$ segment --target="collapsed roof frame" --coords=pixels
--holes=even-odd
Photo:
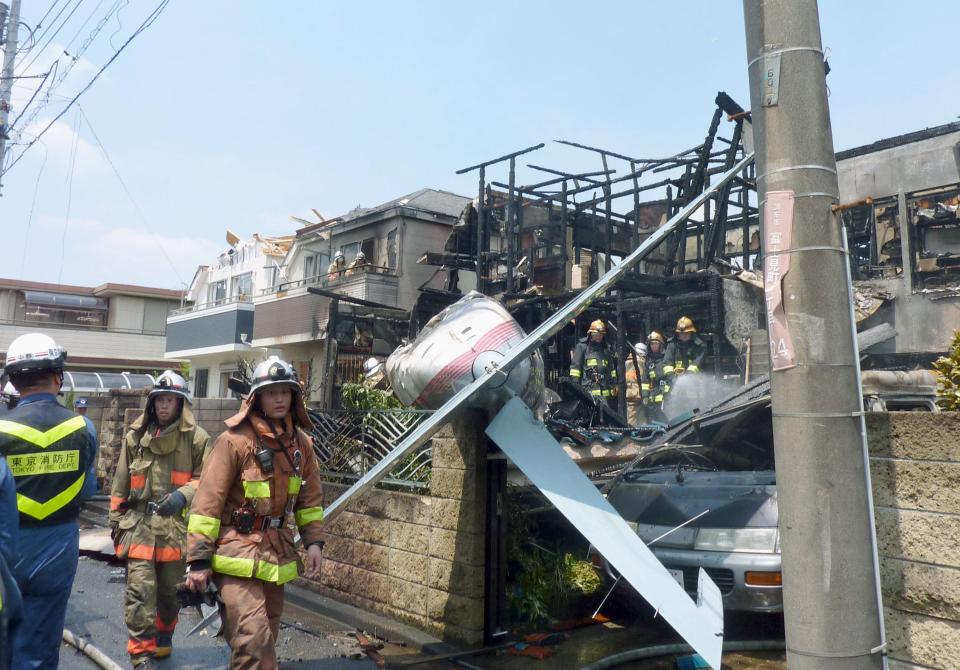
[[[606,149],[560,139],[555,142],[598,155],[601,170],[575,173],[531,163],[527,167],[550,178],[532,184],[517,185],[517,158],[544,148],[543,142],[457,171],[457,175],[478,171],[479,183],[472,230],[469,259],[460,254],[454,263],[449,255],[436,259],[447,265],[477,271],[479,292],[513,297],[524,281],[531,286],[535,280],[534,248],[523,244],[524,233],[543,240],[559,240],[560,262],[564,268],[568,261],[567,233],[572,234],[573,262],[579,264],[583,248],[605,257],[603,271],[609,270],[615,257],[624,257],[661,222],[643,219],[653,206],[669,218],[706,189],[712,177],[729,169],[746,153],[744,128],[749,136],[749,115],[723,91],[716,96],[716,107],[703,143],[666,158],[637,158]],[[700,213],[667,241],[662,266],[652,273],[667,277],[724,263],[726,232],[740,228],[743,243],[736,254],[745,268],[759,249],[751,248],[751,230],[758,226],[755,196],[754,170],[752,166],[709,199]],[[523,211],[531,206],[547,208],[549,223],[532,230],[524,226]],[[508,181],[487,181],[488,169],[506,163]],[[723,113],[735,124],[729,140],[718,134]],[[500,250],[491,250],[491,235],[497,231],[505,238]],[[640,195],[665,190],[663,199],[642,202]],[[688,258],[687,239],[697,238],[695,258]],[[626,163],[626,173],[617,177],[616,163]],[[587,200],[578,202],[577,198],[592,191]],[[648,272],[647,268],[639,268],[636,273]],[[593,278],[602,270],[595,267]]]

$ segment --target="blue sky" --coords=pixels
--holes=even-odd
[[[296,230],[288,215],[312,218],[310,207],[331,216],[430,186],[473,196],[476,175],[456,176],[459,168],[541,141],[549,145],[535,156],[538,163],[577,169],[599,169],[594,158],[549,141],[559,137],[639,156],[669,155],[703,140],[717,90],[725,90],[745,106],[749,101],[741,3],[725,1],[623,2],[243,2],[173,0],[158,21],[129,47],[80,100],[90,126],[71,111],[5,177],[0,213],[6,252],[0,276],[91,285],[111,281],[176,288],[224,246],[224,232],[283,234]],[[841,149],[958,119],[960,91],[944,73],[955,60],[949,28],[960,24],[960,4],[950,0],[916,2],[820,0],[821,26],[832,69],[828,79],[835,146]],[[154,0],[131,0],[107,25],[57,92],[71,96],[156,5]],[[54,43],[30,69],[42,73],[76,33],[73,52],[112,2],[85,0]],[[142,219],[100,153],[90,127],[103,143],[143,213]],[[24,0],[23,20],[34,25],[53,0]],[[64,103],[53,101],[33,123],[41,128]],[[22,105],[34,80],[19,80],[16,100]],[[37,200],[27,228],[38,178]]]

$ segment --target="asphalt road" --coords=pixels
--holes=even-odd
[[[130,667],[126,650],[127,633],[123,619],[124,585],[124,566],[82,556],[68,607],[66,628],[94,645],[123,667]],[[361,654],[355,639],[348,636],[348,630],[340,624],[287,605],[278,643],[278,651],[283,667],[324,670],[360,670],[376,668],[375,664]],[[173,669],[194,670],[226,667],[229,656],[228,648],[221,638],[212,638],[205,634],[195,634],[189,638],[185,635],[199,619],[194,612],[182,612],[174,640],[174,654],[159,664]],[[61,649],[60,668],[64,670],[92,670],[98,666],[65,643]]]

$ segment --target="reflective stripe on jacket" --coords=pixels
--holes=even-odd
[[[84,418],[52,401],[23,402],[6,414],[0,422],[0,453],[4,454],[16,482],[18,507],[21,526],[52,525],[75,519],[80,511],[81,493],[89,468],[90,438]]]
[[[605,344],[592,342],[587,338],[581,338],[575,347],[571,361],[569,376],[574,379],[579,381],[581,385],[590,390],[591,395],[605,397],[616,396],[618,392],[616,362],[610,354]]]
[[[226,422],[230,428],[218,437],[205,465],[188,521],[187,562],[209,561],[214,572],[244,578],[254,578],[282,585],[298,576],[300,568],[289,511],[306,547],[322,539],[322,489],[311,437],[301,429],[295,428],[288,417],[278,436],[273,432],[275,428],[253,412],[246,400],[239,413]],[[277,528],[269,527],[246,534],[240,533],[234,525],[233,512],[242,508],[252,509],[258,517],[284,517],[283,523]],[[273,474],[265,474],[255,456],[258,439],[267,447],[273,449]],[[281,449],[295,462],[295,452],[300,451],[299,477]]]

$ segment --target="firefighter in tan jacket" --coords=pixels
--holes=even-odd
[[[128,650],[134,667],[147,670],[151,658],[170,656],[179,607],[175,590],[185,571],[186,512],[196,489],[209,436],[196,422],[190,408],[191,399],[185,378],[169,370],[159,376],[149,395],[144,413],[133,422],[125,438],[112,484],[109,522],[117,556],[127,561],[125,617],[129,635]]]
[[[306,550],[306,576],[311,577],[319,573],[322,551],[322,494],[318,468],[310,436],[304,431],[311,426],[302,398],[302,391],[292,366],[274,356],[256,366],[251,391],[238,413],[225,422],[229,429],[218,437],[205,465],[188,521],[187,587],[202,592],[212,577],[224,604],[224,633],[231,650],[230,669],[257,668],[268,670],[278,668],[275,648],[283,606],[283,584],[297,578],[302,570],[291,521],[296,524]]]

